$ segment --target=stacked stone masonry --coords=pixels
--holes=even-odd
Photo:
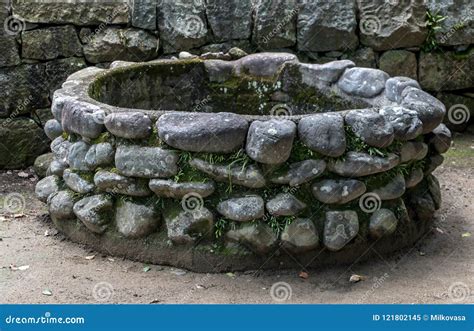
[[[214,271],[250,268],[268,259],[265,268],[294,265],[295,260],[312,265],[355,260],[370,247],[376,247],[378,252],[390,252],[413,243],[429,229],[435,211],[440,205],[440,186],[432,173],[441,163],[451,141],[451,132],[442,122],[447,109],[441,102],[421,89],[417,81],[404,77],[391,77],[381,70],[358,67],[348,60],[317,64],[303,63],[290,53],[259,53],[228,61],[201,58],[161,60],[144,63],[113,62],[110,69],[87,68],[72,74],[54,94],[52,104],[53,117],[45,127],[54,157],[45,177],[35,186],[38,197],[47,203],[53,223],[72,239],[111,253],[149,262],[162,263],[203,271]]]
[[[88,66],[106,68],[115,60],[139,62],[172,57],[183,51],[227,60],[243,52],[282,51],[296,54],[302,61],[320,64],[336,60],[350,59],[359,67],[378,68],[393,76],[405,76],[418,81],[423,89],[430,92],[446,104],[448,112],[445,121],[450,128],[461,131],[466,128],[474,106],[473,91],[473,2],[468,0],[416,0],[410,1],[356,0],[333,1],[325,0],[218,0],[198,1],[150,0],[86,2],[2,0],[0,7],[0,18],[3,28],[0,32],[0,152],[0,168],[21,168],[32,164],[36,156],[48,150],[49,138],[41,131],[50,116],[52,94],[71,73]],[[427,11],[446,17],[435,32],[427,28]],[[435,42],[436,50],[426,47]]]

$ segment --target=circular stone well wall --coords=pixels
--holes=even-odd
[[[439,184],[431,172],[444,161],[442,155],[450,145],[451,133],[441,122],[445,113],[443,104],[420,88],[416,81],[403,77],[390,77],[381,70],[355,67],[351,61],[336,61],[321,65],[300,63],[294,55],[283,53],[262,53],[247,56],[234,61],[194,59],[188,60],[162,60],[145,63],[114,62],[110,69],[88,68],[73,74],[54,95],[52,110],[55,119],[48,122],[44,130],[52,140],[51,148],[55,156],[46,177],[37,184],[36,193],[47,204],[51,218],[58,229],[75,241],[85,243],[101,251],[142,261],[176,266],[204,272],[258,268],[307,267],[333,263],[347,263],[376,254],[385,254],[412,244],[428,230],[435,211],[441,204]]]

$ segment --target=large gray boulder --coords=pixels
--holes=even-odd
[[[315,0],[313,1],[302,1],[299,6],[297,22],[298,34],[298,48],[300,51],[317,52],[322,52],[353,49],[357,47],[358,43],[356,32],[357,21],[356,20],[356,7],[354,1],[348,0],[337,1]]]
[[[281,235],[281,240],[283,247],[291,252],[300,253],[312,250],[319,246],[319,238],[318,233],[314,224],[310,219],[302,218],[298,218],[294,220],[294,221],[287,225]]]
[[[360,152],[347,152],[345,159],[341,160],[332,161],[328,163],[328,168],[330,171],[342,176],[349,177],[360,177],[374,174],[387,171],[391,169],[399,164],[399,157],[394,154],[389,154],[386,158],[375,156]]]
[[[236,229],[228,231],[226,234],[227,239],[233,241],[238,242],[246,246],[256,253],[259,254],[265,254],[269,252],[275,245],[277,241],[277,237],[273,231],[267,224],[261,223],[256,223],[246,224]]]
[[[310,181],[318,177],[323,173],[326,168],[326,162],[323,160],[308,159],[306,160],[290,164],[289,169],[282,173],[277,174],[270,179],[271,182],[276,184],[287,185],[294,187]]]
[[[402,76],[411,78],[417,80],[417,61],[416,54],[412,52],[404,50],[390,50],[383,53],[379,60],[379,68],[391,76]]]
[[[312,150],[327,156],[334,157],[338,157],[345,153],[346,145],[346,141],[344,127],[344,120],[341,115],[333,113],[328,113],[326,114],[317,114],[303,117],[298,124],[298,135],[302,142]]]
[[[376,211],[371,215],[369,223],[369,233],[371,237],[375,239],[379,239],[383,237],[391,234],[395,232],[397,225],[398,221],[396,217],[392,211],[388,209],[383,208]]]
[[[391,101],[399,103],[402,101],[402,94],[404,90],[408,87],[412,87],[416,88],[421,89],[420,84],[415,80],[407,77],[399,76],[397,77],[391,77],[386,81],[385,90],[386,97]]]
[[[323,234],[324,245],[331,251],[336,251],[340,250],[349,243],[352,239],[356,237],[359,230],[359,222],[357,213],[354,211],[328,211],[326,215],[324,226],[324,236]]]
[[[95,173],[94,178],[94,183],[99,190],[114,194],[121,194],[130,196],[141,197],[150,196],[152,193],[148,187],[147,181],[142,179],[123,176],[119,174],[112,172],[104,170],[100,170]]]
[[[79,174],[74,172],[69,169],[65,169],[63,173],[63,179],[66,185],[73,191],[81,194],[85,194],[89,193],[94,190],[95,187],[93,183]]]
[[[356,136],[360,137],[363,141],[369,145],[381,148],[391,145],[394,139],[394,130],[390,122],[383,116],[371,109],[362,109],[360,110],[353,110],[346,114],[345,118],[345,122],[349,125]]]
[[[125,113],[114,113],[110,114],[105,117],[104,124],[108,131],[114,135],[120,137],[128,139],[144,139],[149,137],[152,131],[152,123],[149,117],[143,113],[137,112],[129,112]]]
[[[267,53],[258,53],[249,55],[244,57],[237,60],[236,67],[235,71],[238,76],[243,74],[259,77],[272,77],[276,75],[280,70],[285,63],[290,62],[298,62],[296,55],[289,53]]]
[[[347,60],[343,60],[339,61],[332,61],[327,63],[321,64],[317,64],[299,63],[298,66],[302,81],[305,84],[312,87],[325,87],[335,82],[339,79],[346,69],[351,68],[355,66],[354,62]]]
[[[400,148],[399,154],[400,156],[400,162],[403,163],[408,162],[414,160],[420,160],[424,159],[427,155],[428,151],[428,145],[422,142],[418,141],[408,141],[403,144]]]
[[[255,220],[264,217],[264,201],[261,197],[257,196],[244,196],[246,197],[233,198],[220,202],[217,207],[217,211],[226,218],[236,221],[241,222],[245,222]]]
[[[296,42],[296,29],[295,18],[297,14],[296,0],[283,1],[261,0],[255,4],[254,15],[254,21],[252,38],[254,43],[261,49],[275,49],[293,46]]]
[[[423,1],[418,0],[410,1],[361,0],[357,0],[358,10],[360,17],[360,21],[359,26],[361,43],[372,48],[377,51],[418,46],[422,45],[426,38],[427,31],[425,20],[427,10]]]
[[[113,206],[113,202],[111,198],[107,195],[102,194],[100,195],[95,195],[83,198],[75,203],[73,209],[74,213],[78,219],[82,221],[87,228],[92,232],[100,234],[104,232],[107,228],[110,218],[109,216]]]
[[[54,159],[54,154],[52,153],[46,153],[37,157],[34,162],[33,167],[36,174],[40,178],[41,178],[45,177],[49,167],[51,163]]]
[[[65,26],[60,26],[43,28],[22,32],[22,57],[25,58],[39,60],[49,60],[61,57],[65,57],[82,56],[82,47],[75,29],[72,25]]]
[[[73,211],[73,207],[76,200],[73,195],[73,192],[64,190],[57,192],[50,195],[47,201],[48,205],[48,210],[51,217],[54,221],[70,220],[75,218],[75,215]]]
[[[177,165],[178,155],[173,151],[167,150],[157,147],[143,147],[136,145],[119,145],[116,150],[115,157],[115,164],[119,172],[123,175],[132,177],[151,178],[167,178],[175,175],[178,171]]]
[[[251,36],[252,16],[252,11],[253,9],[251,0],[208,0],[206,3],[206,15],[215,40],[217,42],[236,39],[247,39]]]
[[[100,166],[106,166],[112,164],[114,160],[115,151],[111,143],[107,142],[104,142],[91,145],[87,152],[85,156],[85,160],[86,164],[89,168],[94,169]]]
[[[115,220],[118,232],[129,238],[138,238],[145,237],[153,232],[158,228],[160,221],[160,216],[153,207],[129,201],[122,201],[117,204],[115,215]]]
[[[18,45],[15,36],[11,36],[6,34],[0,34],[0,44],[2,44],[2,51],[0,54],[0,67],[15,66],[20,64],[21,62]],[[4,20],[1,21],[4,22]]]
[[[42,179],[36,184],[35,189],[35,193],[38,199],[43,202],[47,202],[49,196],[59,191],[59,177],[54,175],[52,175]]]
[[[452,141],[452,137],[451,132],[447,127],[446,125],[442,124],[441,124],[432,131],[433,135],[430,140],[430,143],[438,153],[445,153],[450,148]]]
[[[44,130],[49,139],[53,140],[62,135],[63,131],[61,124],[56,120],[55,119],[51,119],[46,122],[44,126]]]
[[[92,170],[86,162],[86,156],[89,150],[90,145],[84,141],[80,140],[70,145],[69,150],[67,156],[67,161],[71,168],[71,169],[76,170],[83,171],[87,171]]]
[[[248,122],[241,116],[230,113],[169,113],[161,116],[157,123],[157,127],[160,138],[167,144],[178,149],[195,152],[224,153],[230,153],[243,146],[248,127]]]
[[[168,237],[174,244],[182,245],[185,244],[192,244],[198,237],[211,237],[214,224],[214,218],[212,213],[206,208],[202,206],[197,210],[193,212],[183,210],[178,206],[173,206],[175,207],[165,209],[163,212],[163,216],[166,224]]]
[[[254,121],[250,126],[247,137],[246,152],[249,157],[258,162],[268,164],[277,164],[284,163],[289,158],[293,145],[294,138],[296,134],[296,125],[293,121],[285,120],[270,120],[268,121]]]
[[[308,206],[303,202],[290,193],[280,193],[266,203],[266,208],[271,215],[278,216],[293,216],[298,214],[303,211]]]
[[[379,114],[383,116],[385,120],[389,122],[393,128],[394,134],[395,139],[404,141],[414,139],[422,133],[423,129],[423,124],[419,118],[416,111],[410,110],[402,107],[396,106],[391,107],[385,107],[379,110]]]
[[[203,183],[199,182],[188,182],[178,183],[172,180],[156,179],[152,179],[149,183],[150,188],[157,196],[171,198],[180,199],[187,195],[192,193],[202,198],[210,196],[215,190],[215,185],[213,181],[207,181]]]
[[[351,179],[345,180],[338,180],[326,179],[317,182],[313,184],[312,189],[313,195],[320,201],[327,204],[344,204],[349,202],[357,198],[366,192],[366,185],[361,181]]]
[[[405,192],[406,186],[404,177],[402,174],[398,174],[387,183],[373,190],[372,193],[376,195],[380,200],[393,200],[398,198],[402,196]]]
[[[369,98],[377,96],[384,90],[386,81],[389,77],[387,73],[377,69],[365,68],[352,68],[345,71],[338,83],[338,87],[347,94],[355,96]]]
[[[131,22],[134,27],[150,30],[156,30],[157,24],[157,1],[141,0],[131,0]]]
[[[159,47],[159,42],[156,36],[146,31],[132,28],[121,29],[115,28],[106,28],[91,36],[87,43],[84,46],[84,54],[88,62],[94,63],[109,62],[116,60],[131,61],[147,61],[152,59],[157,56],[157,52]]]

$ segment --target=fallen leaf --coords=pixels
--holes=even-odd
[[[309,275],[307,272],[301,271],[298,276],[303,279],[308,279]]]
[[[467,232],[466,232],[462,234],[461,237],[466,238],[467,237],[471,237],[471,233]]]
[[[28,265],[24,265],[17,268],[19,269],[17,270],[24,271],[30,268],[30,266]]]
[[[231,272],[229,272],[225,274],[228,275],[226,276],[233,278],[235,277],[235,274]]]
[[[205,289],[207,288],[202,285],[196,284],[196,288],[199,289]]]
[[[419,254],[420,256],[424,256],[427,254],[424,252],[420,251]]]
[[[52,296],[52,291],[48,289],[46,289],[42,291],[42,294],[48,296]]]
[[[437,227],[436,228],[435,227],[436,231],[442,234],[444,234],[444,232],[441,228]]]
[[[88,260],[93,260],[95,257],[95,255],[89,255],[91,256],[86,256],[85,259]]]
[[[44,232],[44,236],[47,237],[50,235],[49,230],[47,230]]]
[[[108,261],[112,262],[116,261],[112,258],[107,258]]]
[[[25,214],[19,213],[18,214],[14,214],[13,217],[16,218],[22,218],[26,216]]]
[[[17,174],[19,176],[17,177],[24,178],[28,178],[29,176],[29,174],[25,172],[22,171]]]
[[[351,276],[349,280],[352,283],[356,283],[362,281],[366,279],[366,277],[361,275],[354,274],[352,275]]]
[[[143,269],[143,272],[149,272],[151,269],[151,267],[147,266],[146,265]]]

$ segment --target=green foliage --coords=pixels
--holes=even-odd
[[[350,126],[345,126],[346,138],[346,152],[352,151],[361,152],[367,153],[372,156],[387,157],[389,154],[399,150],[399,149],[403,143],[401,141],[395,140],[391,145],[384,148],[379,148],[368,145],[368,144],[355,134]]]
[[[110,141],[112,139],[112,135],[108,132],[105,132],[101,134],[96,138],[91,141],[92,144],[97,144]]]
[[[214,228],[214,233],[216,238],[219,239],[226,231],[229,227],[230,226],[230,222],[228,220],[221,218],[215,223]]]
[[[286,226],[292,223],[296,218],[295,216],[290,216],[278,217],[271,215],[272,216],[267,216],[265,219],[265,223],[272,229],[277,236],[284,230]]]
[[[426,26],[428,30],[427,36],[422,48],[424,52],[430,52],[435,51],[439,49],[439,45],[437,41],[436,36],[437,31],[442,28],[441,23],[447,18],[439,14],[439,12],[433,13],[427,10],[426,15]]]

